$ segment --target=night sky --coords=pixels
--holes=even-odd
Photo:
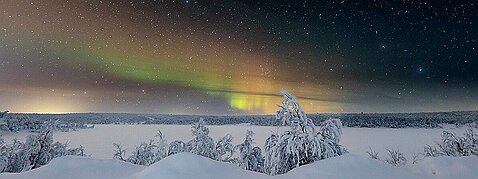
[[[299,101],[306,112],[400,112],[478,110],[478,3],[473,1],[337,1],[308,1],[254,0],[228,1],[182,0],[178,1],[66,0],[2,0],[0,4],[0,109],[15,112],[61,113],[70,112],[116,112],[186,114],[273,114],[281,101],[280,90],[284,88],[299,97]]]

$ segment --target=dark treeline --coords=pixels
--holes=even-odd
[[[213,125],[244,124],[268,126],[279,125],[281,121],[275,120],[275,116],[271,115],[252,115],[230,116],[185,115],[151,114],[108,113],[84,113],[62,114],[18,114],[12,113],[2,120],[11,119],[33,119],[42,121],[51,120],[55,120],[66,124],[70,123],[79,124],[171,124],[188,125],[200,119],[198,118],[204,118],[208,124]],[[327,119],[333,118],[337,118],[341,119],[344,126],[351,127],[361,127],[374,128],[378,127],[393,128],[407,128],[411,127],[422,128],[433,128],[440,127],[440,124],[467,125],[472,125],[472,127],[476,127],[478,123],[478,111],[456,111],[452,112],[434,112],[412,113],[350,113],[328,114],[308,114],[308,117],[312,119],[315,124],[319,124]]]

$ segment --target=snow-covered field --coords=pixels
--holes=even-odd
[[[69,142],[70,146],[75,147],[82,145],[85,149],[86,153],[91,155],[93,158],[104,159],[111,159],[113,155],[113,143],[118,143],[123,145],[129,152],[141,143],[154,137],[159,129],[165,134],[168,141],[178,140],[187,141],[192,138],[190,125],[97,125],[93,129],[83,129],[71,132],[54,132],[54,141]],[[369,150],[370,148],[378,152],[380,156],[385,156],[385,149],[398,149],[405,154],[407,158],[411,159],[411,156],[415,153],[423,152],[423,148],[428,144],[433,145],[440,140],[440,136],[443,130],[451,131],[461,136],[466,128],[427,129],[419,128],[402,128],[398,129],[384,128],[350,128],[344,127],[343,132],[342,139],[340,143],[345,146],[350,153],[358,155],[367,156],[365,152]],[[257,146],[262,148],[266,139],[270,134],[282,130],[272,126],[225,125],[220,126],[207,126],[210,130],[210,135],[215,141],[226,134],[230,134],[234,137],[233,142],[238,145],[243,139],[247,130],[253,130],[256,134],[254,138]],[[6,142],[10,141],[15,137],[21,140],[25,140],[27,133],[11,133],[2,135]]]
[[[319,178],[350,179],[360,178],[375,179],[410,179],[433,178],[439,179],[460,178],[469,179],[478,177],[478,157],[474,156],[452,158],[454,157],[445,157],[427,158],[415,165],[398,168],[377,160],[373,160],[365,157],[351,154],[330,158],[299,167],[283,175],[271,176],[265,174],[242,170],[234,164],[218,162],[208,158],[189,153],[180,153],[166,158],[148,167],[134,165],[124,162],[112,160],[103,160],[69,156],[55,159],[47,165],[40,168],[22,173],[10,174],[0,174],[0,178],[23,179],[28,179],[32,178],[39,179],[64,178],[73,179],[116,179],[120,178],[137,179],[151,179],[155,178],[168,179],[221,179],[225,178],[232,179],[306,179]]]

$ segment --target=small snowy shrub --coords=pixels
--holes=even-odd
[[[424,155],[421,153],[414,153],[412,156],[412,164],[417,164],[419,161],[424,159]]]
[[[369,156],[369,157],[373,159],[380,160],[379,155],[378,157],[378,152],[375,151],[370,148],[370,150],[366,152]]]
[[[404,154],[399,151],[400,150],[387,149],[388,155],[387,159],[386,157],[385,160],[386,162],[394,166],[399,167],[405,165],[407,161],[405,157],[404,158]]]
[[[120,144],[114,143],[113,145],[115,149],[114,148],[114,152],[113,159],[118,160],[127,161],[125,157],[126,150],[124,150]]]

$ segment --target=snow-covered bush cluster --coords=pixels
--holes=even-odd
[[[114,159],[126,161],[134,164],[143,165],[150,165],[158,161],[167,156],[168,152],[168,146],[167,142],[162,133],[159,130],[158,133],[155,137],[155,139],[152,139],[147,142],[141,143],[132,154],[132,155],[127,158],[125,156],[126,151],[118,144],[113,144],[115,148],[115,152],[113,157]]]
[[[244,169],[253,171],[262,172],[263,170],[263,158],[261,150],[258,146],[253,146],[253,132],[249,130],[246,134],[246,137],[243,143],[236,145],[232,144],[232,137],[229,133],[216,142],[209,136],[209,131],[204,120],[201,119],[192,125],[192,132],[193,138],[186,142],[176,140],[168,144],[163,134],[159,131],[155,139],[152,139],[148,142],[144,142],[134,150],[130,156],[126,157],[125,155],[126,151],[118,144],[114,144],[115,150],[113,157],[115,159],[124,161],[140,165],[150,165],[168,156],[183,152],[189,152],[219,161],[235,163]],[[236,151],[238,156],[235,158]]]
[[[160,131],[156,138],[142,144],[135,149],[130,156],[125,157],[126,152],[119,144],[114,144],[115,150],[114,159],[122,160],[136,164],[145,165],[149,165],[160,160],[164,157],[182,152],[189,152],[216,160],[226,162],[234,163],[246,170],[261,172],[273,175],[285,173],[296,167],[314,162],[314,161],[341,155],[347,152],[339,143],[342,132],[342,125],[340,119],[330,119],[317,126],[306,115],[299,105],[295,100],[296,98],[284,90],[282,93],[284,96],[284,100],[277,113],[276,118],[290,128],[279,134],[272,134],[265,142],[264,153],[260,147],[254,145],[253,134],[252,130],[247,132],[243,143],[236,145],[232,144],[232,136],[228,134],[216,142],[209,135],[209,130],[206,126],[206,122],[202,119],[192,125],[192,132],[193,138],[187,142],[179,141],[174,141],[168,144]]]
[[[53,134],[52,130],[47,129],[35,135],[29,135],[26,139],[25,143],[15,139],[12,144],[7,144],[0,138],[0,172],[20,172],[30,170],[41,166],[46,164],[54,158],[67,155],[74,155],[85,156],[84,151],[82,147],[76,148],[68,148],[67,143],[53,142]]]
[[[441,137],[443,139],[437,143],[438,148],[429,145],[425,147],[424,152],[425,157],[432,157],[445,155],[446,156],[451,156],[456,157],[463,156],[478,155],[478,134],[474,133],[473,129],[467,129],[463,136],[457,136],[452,133],[444,130]]]
[[[449,156],[454,157],[470,156],[473,155],[478,156],[478,134],[474,133],[473,129],[469,128],[465,132],[463,136],[458,136],[448,131],[443,131],[441,137],[441,141],[437,142],[437,147],[435,146],[427,145],[424,149],[423,153],[415,153],[412,157],[413,160],[412,163],[415,164],[419,161],[427,157]],[[406,164],[407,160],[402,153],[397,150],[393,150],[387,149],[388,153],[387,158],[382,160],[394,166],[402,166]],[[371,149],[366,152],[370,158],[374,159],[381,160],[378,155],[378,152]]]

